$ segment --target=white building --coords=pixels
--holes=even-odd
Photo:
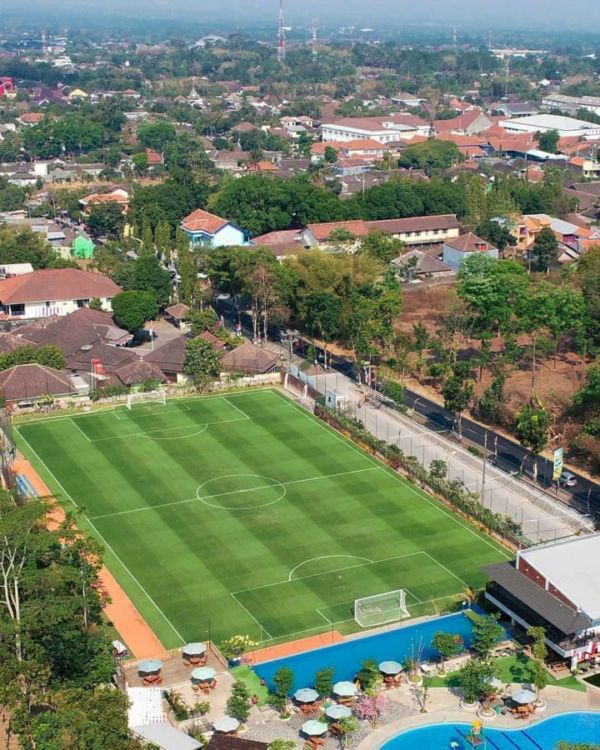
[[[321,125],[322,142],[341,142],[365,139],[371,139],[383,144],[401,140],[409,140],[418,135],[428,136],[430,132],[430,124],[420,118],[409,114],[396,114],[383,117],[368,117],[344,118]]]
[[[573,670],[580,661],[595,661],[600,654],[600,590],[598,583],[600,576],[600,534],[595,533],[544,544],[518,552],[514,564],[506,562],[483,568],[492,581],[486,592],[486,597],[490,602],[523,628],[542,625],[546,632],[546,643],[563,658],[569,660]]]
[[[240,246],[249,244],[246,234],[243,229],[224,219],[201,209],[197,209],[184,218],[181,224],[181,228],[189,237],[190,245],[194,247],[199,246],[213,248],[227,246]]]
[[[592,139],[600,137],[600,125],[564,116],[544,114],[527,117],[522,117],[500,121],[499,125],[509,132],[547,132],[553,130],[557,131],[560,137],[575,136],[587,139]]]
[[[37,319],[52,316],[64,316],[89,305],[90,299],[99,298],[105,311],[110,311],[112,298],[122,290],[106,275],[71,268],[69,269],[45,269],[23,274],[0,280],[0,311],[8,316],[26,319]]]
[[[576,114],[577,110],[581,109],[585,109],[595,114],[600,115],[600,97],[586,96],[578,97],[552,93],[545,95],[542,99],[542,107],[549,109],[559,109],[567,112],[571,114]]]

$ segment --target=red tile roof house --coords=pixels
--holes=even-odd
[[[305,247],[318,246],[323,250],[332,249],[337,249],[334,242],[330,242],[330,236],[335,229],[343,229],[359,240],[371,231],[381,231],[403,241],[407,246],[429,245],[443,242],[459,236],[459,223],[455,214],[450,214],[371,221],[365,221],[361,220],[315,224],[309,224],[302,233],[302,241]],[[357,242],[342,249],[353,251],[357,247]]]
[[[0,391],[7,403],[23,406],[27,406],[33,404],[43,397],[53,396],[56,401],[62,397],[71,400],[79,395],[79,394],[68,373],[38,364],[26,364],[14,366],[0,373]]]
[[[91,194],[80,199],[79,203],[82,207],[84,213],[89,213],[94,205],[99,205],[109,203],[115,203],[119,205],[123,211],[127,211],[129,204],[129,194],[124,188],[118,188],[106,193],[97,193]]]
[[[467,258],[475,254],[484,254],[497,260],[499,256],[499,250],[491,245],[485,240],[470,232],[455,239],[447,240],[443,245],[443,263],[454,271],[458,271],[462,263]]]
[[[188,236],[192,247],[200,246],[213,249],[217,247],[228,246],[241,246],[250,244],[245,231],[227,220],[198,208],[183,219],[181,227]]]
[[[0,312],[10,318],[37,319],[52,316],[63,316],[89,305],[91,298],[100,298],[104,310],[110,310],[112,298],[122,290],[105,275],[74,269],[44,269],[9,278],[0,281]]]

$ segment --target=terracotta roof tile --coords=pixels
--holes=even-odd
[[[87,299],[95,297],[104,298],[112,298],[122,290],[111,279],[102,274],[74,269],[43,269],[6,279],[0,281],[0,301],[3,305],[36,302]]]
[[[229,223],[227,220],[210,213],[201,209],[197,209],[183,219],[182,226],[190,231],[202,231],[208,234],[214,234]]]
[[[56,395],[65,395],[77,392],[70,380],[69,375],[56,369],[36,364],[25,364],[12,367],[0,373],[0,391],[6,401],[19,401],[27,399],[34,399],[47,394]]]

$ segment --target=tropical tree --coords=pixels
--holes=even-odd
[[[226,708],[227,714],[241,722],[245,722],[249,716],[250,710],[250,696],[245,683],[239,680],[234,683],[231,694],[227,701]]]
[[[161,266],[158,260],[153,253],[147,254],[142,253],[135,262],[132,277],[132,288],[139,291],[151,292],[160,310],[168,304],[171,292],[171,281],[169,273]]]
[[[325,697],[331,695],[333,688],[333,682],[334,672],[333,668],[325,668],[317,672],[315,676],[315,689],[321,697]]]
[[[198,281],[197,277],[198,273],[197,262],[190,249],[189,240],[187,236],[182,230],[178,229],[176,238],[177,258],[177,268],[180,276],[179,287],[179,297],[180,301],[187,305],[191,305],[195,300],[195,294],[197,287]]]
[[[201,338],[197,338],[191,340],[186,343],[186,354],[183,368],[183,372],[189,376],[194,386],[200,390],[204,390],[213,382],[218,378],[221,370],[221,354],[213,347],[211,343]]]
[[[116,202],[108,202],[100,204],[93,205],[86,219],[87,226],[98,236],[105,236],[110,239],[119,239],[122,235],[125,224],[125,216],[120,205]]]
[[[498,615],[494,614],[480,615],[474,612],[470,612],[469,617],[472,623],[473,635],[473,640],[472,649],[480,659],[487,662],[493,649],[504,637],[504,630],[502,626],[498,621]]]
[[[536,257],[538,270],[548,272],[551,264],[555,262],[558,258],[558,241],[554,232],[550,227],[543,227],[537,235],[534,243],[533,252]]]
[[[344,748],[347,748],[351,737],[360,727],[358,720],[353,714],[349,716],[341,719],[336,723],[342,733],[342,744]]]
[[[493,664],[477,659],[469,659],[457,673],[457,679],[458,683],[462,689],[465,702],[471,704],[475,702],[488,693],[490,681],[497,676],[497,670]]]
[[[440,673],[444,673],[445,661],[451,658],[461,652],[464,646],[463,638],[460,635],[438,631],[434,636],[432,640],[432,646],[440,654]]]
[[[376,728],[381,717],[387,705],[387,701],[382,694],[372,696],[370,695],[363,695],[359,697],[354,708],[354,713],[359,719],[369,721],[372,727]]]
[[[538,466],[537,458],[547,445],[549,438],[549,429],[551,421],[551,416],[537,397],[533,397],[531,401],[525,404],[516,413],[514,432],[521,445],[527,449],[533,460],[533,479],[537,482]]]
[[[444,406],[455,415],[455,422],[459,439],[462,439],[462,417],[463,413],[469,406],[473,398],[474,386],[473,380],[469,377],[468,363],[458,363],[455,367],[453,373],[445,381],[442,392],[444,399]]]
[[[155,318],[158,311],[158,307],[154,296],[151,292],[131,290],[119,293],[113,298],[112,303],[113,317],[117,325],[134,334],[143,328],[146,322]]]

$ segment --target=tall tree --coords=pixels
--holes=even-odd
[[[558,260],[558,241],[554,232],[550,227],[543,227],[538,234],[534,242],[533,252],[536,257],[537,266],[540,271],[549,272],[550,266]]]
[[[132,282],[133,288],[139,291],[146,291],[152,293],[159,308],[164,308],[168,303],[171,292],[171,281],[169,273],[163,269],[154,254],[141,254],[135,262]]]
[[[112,303],[113,316],[116,324],[134,334],[143,328],[144,324],[155,317],[158,311],[158,307],[155,297],[152,292],[146,291],[131,290],[119,293],[113,298]]]
[[[473,398],[474,384],[469,372],[468,363],[458,363],[455,367],[453,372],[445,381],[442,392],[444,397],[444,406],[455,415],[455,422],[459,439],[462,438],[462,417],[463,413],[469,406]]]
[[[177,269],[180,277],[179,286],[179,295],[180,301],[187,305],[191,305],[195,300],[195,295],[198,284],[198,270],[196,260],[190,249],[189,238],[182,230],[178,228],[176,237],[177,255]]]
[[[186,347],[186,354],[183,371],[189,376],[195,387],[201,390],[205,390],[219,376],[220,372],[221,355],[209,342],[201,338],[197,338],[187,342]]]
[[[551,418],[550,414],[536,396],[517,412],[515,422],[515,435],[520,442],[529,452],[533,459],[533,479],[537,482],[538,466],[538,457],[548,443]]]
[[[155,241],[157,249],[162,255],[165,261],[169,263],[171,259],[172,243],[171,227],[166,220],[160,220],[156,226],[155,235]]]

